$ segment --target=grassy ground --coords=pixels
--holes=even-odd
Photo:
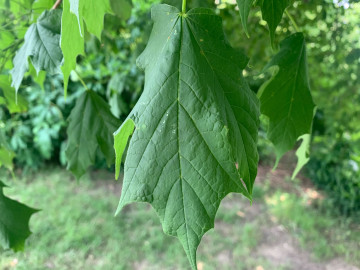
[[[103,172],[94,173],[92,176],[77,182],[66,172],[60,169],[50,169],[32,177],[14,182],[8,181],[13,188],[5,190],[6,194],[42,211],[32,217],[31,222],[32,236],[28,239],[24,253],[14,253],[10,251],[0,251],[0,269],[22,269],[26,270],[57,269],[170,269],[188,269],[188,263],[184,252],[176,239],[163,234],[156,214],[147,204],[136,204],[126,207],[119,216],[113,217],[120,194],[121,183],[113,181],[113,176]],[[262,177],[255,188],[255,202],[252,206],[239,195],[233,194],[227,197],[222,204],[217,216],[215,229],[206,234],[198,251],[198,270],[227,269],[324,269],[329,265],[340,265],[338,269],[358,269],[354,266],[360,262],[360,230],[348,221],[333,217],[314,208],[312,203],[313,197],[307,190],[302,193],[300,185],[292,182],[288,184],[297,191],[293,192],[287,188],[273,188],[271,175],[262,172]]]

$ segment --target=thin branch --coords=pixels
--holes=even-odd
[[[61,4],[62,0],[57,0],[51,9],[54,10],[55,9]]]

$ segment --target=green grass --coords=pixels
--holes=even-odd
[[[40,270],[44,269],[71,270],[84,269],[127,270],[190,269],[185,253],[177,239],[164,235],[156,214],[148,204],[134,204],[127,206],[116,218],[114,215],[119,198],[121,182],[115,182],[112,175],[105,172],[94,173],[91,180],[89,176],[76,182],[67,171],[51,168],[31,177],[14,181],[1,178],[13,188],[5,188],[6,195],[43,210],[33,216],[30,223],[33,233],[26,243],[25,252],[0,251],[0,269]],[[351,229],[349,224],[306,205],[306,197],[302,198],[279,190],[274,193],[267,182],[254,187],[254,207],[250,206],[250,202],[238,194],[231,194],[223,202],[216,217],[215,228],[206,234],[198,250],[198,261],[203,270],[229,269],[246,270],[261,266],[267,270],[284,269],[258,254],[257,249],[262,243],[261,232],[271,225],[269,217],[274,216],[279,224],[283,224],[300,242],[302,246],[316,257],[322,259],[328,259],[337,256],[346,257],[350,263],[360,262],[359,246],[360,240],[359,230]]]
[[[185,254],[179,242],[174,238],[163,234],[160,223],[156,214],[148,204],[135,204],[128,206],[115,218],[114,215],[119,198],[120,183],[112,180],[93,181],[87,178],[78,182],[73,179],[70,174],[58,169],[43,172],[27,179],[19,180],[15,182],[7,181],[12,187],[5,190],[6,194],[31,206],[42,210],[31,218],[31,229],[33,233],[27,241],[25,253],[14,253],[10,251],[1,251],[0,262],[0,269],[12,269],[11,265],[16,264],[17,269],[31,270],[44,269],[120,269],[188,269],[188,262]],[[258,262],[247,262],[249,255],[256,244],[256,225],[247,224],[233,212],[229,222],[225,209],[217,218],[217,227],[222,227],[227,222],[232,224],[226,232],[232,234],[225,237],[221,229],[209,232],[199,249],[198,261],[206,265],[206,269],[234,269],[233,261],[229,264],[216,259],[217,254],[226,251],[233,253],[235,247],[235,253],[231,255],[236,262],[241,262],[236,269],[247,269],[246,265],[254,265]],[[105,175],[95,176],[102,178],[114,178]]]
[[[265,200],[269,208],[270,213],[276,217],[279,222],[287,227],[290,232],[298,238],[302,247],[312,251],[313,256],[319,260],[330,259],[338,256],[345,257],[351,263],[360,262],[360,230],[359,225],[352,224],[350,219],[332,216],[330,209],[326,209],[326,205],[322,205],[315,209],[311,204],[312,199],[303,194],[302,197],[279,190]],[[350,227],[355,225],[355,229]]]

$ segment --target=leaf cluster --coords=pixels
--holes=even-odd
[[[24,42],[15,55],[11,72],[13,84],[17,92],[27,72],[33,72],[35,79],[41,82],[41,69],[51,73],[61,71],[63,75],[65,97],[74,80],[81,90],[68,120],[67,134],[68,138],[65,154],[69,169],[79,178],[96,162],[96,157],[99,152],[104,156],[109,166],[116,161],[116,177],[120,172],[121,163],[125,158],[123,189],[118,210],[130,202],[149,202],[158,213],[165,233],[178,237],[190,261],[192,268],[196,268],[196,250],[204,234],[214,226],[214,219],[221,200],[230,192],[239,192],[252,201],[252,191],[259,159],[257,144],[260,120],[260,114],[268,118],[267,136],[274,146],[278,162],[285,153],[293,148],[299,138],[303,138],[302,145],[297,153],[299,160],[297,171],[308,161],[308,148],[314,110],[314,104],[310,91],[309,74],[307,65],[306,40],[287,9],[294,7],[290,0],[237,1],[244,32],[249,36],[253,35],[247,22],[255,5],[261,12],[253,17],[265,23],[270,36],[268,55],[269,63],[260,67],[265,72],[272,71],[255,82],[257,90],[252,92],[245,74],[250,68],[244,51],[233,48],[224,32],[220,14],[227,12],[221,10],[221,2],[215,11],[204,7],[215,7],[212,1],[192,1],[192,5],[202,7],[186,10],[186,1],[182,2],[183,11],[171,5],[155,5],[152,9],[153,28],[147,46],[136,62],[146,75],[140,77],[138,70],[134,68],[132,55],[137,55],[145,37],[136,33],[142,25],[133,28],[131,32],[123,30],[124,20],[133,25],[137,24],[130,14],[132,6],[147,5],[141,1],[102,1],[64,0],[56,10],[46,10],[39,16],[30,17],[29,26],[25,33],[19,35],[19,45]],[[289,21],[293,22],[292,30],[285,33],[297,32],[288,36],[277,46],[275,35],[284,13],[288,14]],[[20,104],[5,95],[11,87],[6,84],[1,87],[4,94],[3,103],[14,112],[22,110]],[[129,36],[136,47],[124,52],[124,39],[113,39],[114,35]],[[10,65],[6,62],[4,82],[8,79]],[[46,154],[52,152],[40,145],[40,150]],[[110,53],[96,54],[104,48]],[[229,29],[231,23],[225,23],[225,29]],[[117,22],[115,18],[123,18],[122,22]],[[113,139],[112,134],[120,126]],[[38,129],[35,133],[44,137]],[[143,93],[137,102],[142,87]],[[93,65],[101,66],[94,70]],[[116,14],[109,17],[106,13]]]

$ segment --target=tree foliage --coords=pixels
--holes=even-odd
[[[69,123],[68,132],[69,136],[66,151],[66,156],[68,163],[68,168],[76,177],[80,178],[86,171],[90,165],[94,164],[98,147],[106,159],[109,166],[114,163],[115,158],[113,148],[113,133],[120,124],[119,120],[113,116],[107,103],[93,91],[88,90],[79,97],[74,108],[69,117]]]
[[[104,156],[109,166],[115,163],[117,179],[120,173],[121,162],[125,160],[123,188],[118,210],[130,202],[149,202],[159,215],[165,233],[178,237],[184,248],[193,269],[196,269],[196,250],[203,235],[214,226],[214,219],[221,200],[230,192],[241,193],[251,200],[253,184],[256,176],[259,157],[257,149],[257,143],[261,113],[269,119],[268,137],[275,147],[277,161],[302,138],[302,143],[297,152],[298,164],[294,176],[308,160],[311,129],[315,107],[310,89],[306,47],[307,32],[301,33],[290,13],[294,6],[293,1],[251,0],[237,0],[243,31],[251,38],[253,26],[248,21],[254,20],[254,9],[258,10],[270,36],[268,46],[272,60],[260,69],[266,70],[271,68],[274,72],[271,78],[264,76],[263,84],[257,95],[249,87],[250,79],[243,77],[251,65],[242,50],[232,48],[223,30],[232,25],[223,25],[219,12],[203,7],[215,7],[214,1],[190,1],[189,7],[201,7],[188,10],[186,1],[163,1],[171,5],[155,5],[152,9],[153,29],[147,45],[137,62],[140,68],[144,70],[146,77],[136,76],[144,85],[143,93],[134,107],[118,100],[124,93],[124,81],[128,75],[111,69],[115,64],[109,60],[104,73],[109,82],[105,93],[98,93],[97,87],[102,88],[102,74],[95,75],[98,82],[85,83],[79,72],[81,64],[87,64],[86,52],[92,50],[92,44],[99,44],[100,50],[108,40],[118,53],[118,44],[102,31],[110,20],[115,26],[113,32],[121,36],[116,20],[131,20],[130,11],[137,1],[102,1],[63,0],[61,4],[51,9],[52,1],[20,0],[21,5],[7,1],[1,1],[2,12],[27,17],[28,21],[22,22],[14,19],[5,32],[0,32],[1,64],[0,87],[3,94],[0,104],[8,109],[11,114],[26,111],[28,104],[21,95],[21,84],[25,84],[27,73],[42,86],[44,78],[40,70],[52,73],[62,70],[65,96],[70,82],[75,81],[86,91],[76,96],[76,103],[71,112],[67,132],[68,140],[65,153],[68,169],[80,178],[94,162],[99,152]],[[289,35],[277,46],[276,30],[285,12],[292,24],[293,33]],[[14,154],[4,139],[0,141],[0,164],[11,169]],[[23,6],[34,14],[30,17],[23,16]],[[28,30],[22,32],[14,29],[19,25],[26,26]],[[132,110],[126,118],[120,109],[126,106],[126,111]],[[137,98],[129,97],[130,103],[134,103]],[[20,88],[17,99],[14,93]],[[130,35],[137,35],[134,30]],[[103,97],[108,99],[108,105]]]
[[[29,227],[28,222],[32,214],[36,213],[38,211],[27,206],[9,198],[4,195],[3,190],[6,185],[0,181],[0,241],[0,245],[4,248],[11,248],[15,251],[22,250],[26,239],[31,233]]]
[[[275,146],[277,158],[277,163],[284,153],[292,149],[295,143],[300,136],[310,133],[312,123],[314,104],[311,97],[307,67],[305,41],[302,33],[297,33],[290,36],[283,41],[279,52],[269,63],[266,67],[277,66],[278,70],[275,76],[266,83],[260,93],[261,108],[261,112],[265,115],[269,117],[269,124],[268,137]]]

